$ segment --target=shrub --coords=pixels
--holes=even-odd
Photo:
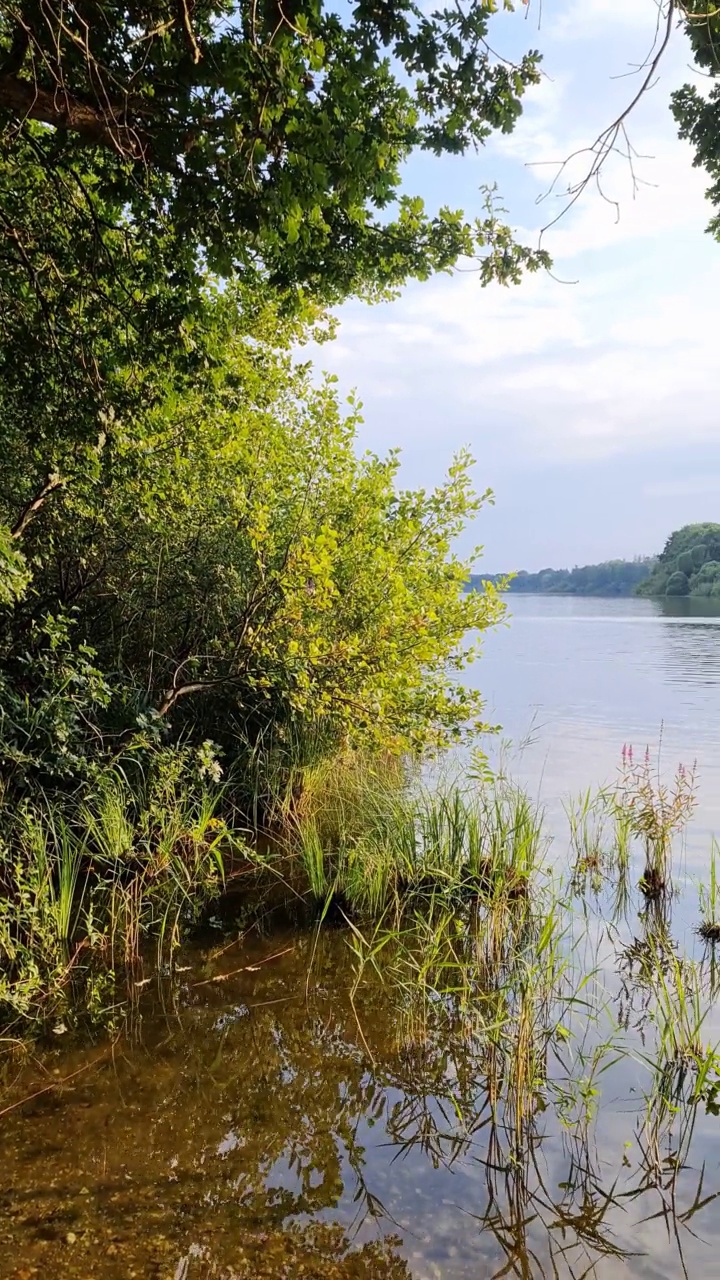
[[[676,571],[669,577],[666,588],[666,595],[671,596],[683,596],[689,594],[689,580],[685,573]]]
[[[481,721],[481,700],[454,678],[476,652],[478,634],[502,618],[505,609],[496,591],[463,594],[470,565],[452,552],[454,540],[482,503],[471,488],[467,454],[455,460],[444,483],[431,492],[397,489],[398,457],[357,456],[358,408],[343,412],[331,382],[314,386],[307,369],[241,335],[230,341],[223,333],[214,368],[128,422],[108,421],[98,467],[74,478],[40,513],[26,535],[33,566],[32,592],[5,620],[6,696],[27,708],[42,704],[51,654],[71,705],[81,696],[93,703],[69,715],[61,734],[32,723],[44,769],[55,749],[64,770],[70,753],[79,767],[85,750],[98,756],[138,728],[164,742],[215,740],[243,768],[269,742],[322,743],[329,754],[348,741],[400,752],[446,743]],[[37,645],[28,666],[26,639],[38,598],[47,600],[64,638]],[[72,596],[72,624],[62,620],[59,607]],[[80,669],[63,665],[68,644]],[[64,699],[51,698],[53,716]]]
[[[709,560],[702,567],[695,576],[692,582],[692,592],[697,595],[708,597],[720,595],[720,562],[713,560]]]

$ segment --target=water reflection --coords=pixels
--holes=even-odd
[[[129,1277],[340,1277],[382,1280],[467,1280],[493,1276],[582,1277],[714,1275],[713,1253],[696,1235],[716,1236],[717,1162],[705,1165],[705,1145],[713,1133],[693,1099],[692,1073],[670,1057],[651,1071],[641,1060],[653,1037],[649,993],[657,947],[676,957],[667,916],[644,916],[637,940],[622,951],[602,949],[591,939],[600,919],[587,908],[583,951],[571,948],[557,963],[557,977],[574,997],[558,1006],[521,960],[509,984],[507,964],[490,967],[467,934],[452,950],[474,968],[472,995],[450,993],[419,1005],[396,983],[364,982],[351,998],[355,976],[348,940],[339,932],[291,940],[289,953],[270,965],[252,966],[278,948],[278,939],[253,941],[246,972],[218,985],[205,981],[219,961],[206,957],[177,993],[173,1009],[146,996],[132,1038],[116,1045],[92,1071],[74,1076],[88,1055],[58,1052],[43,1071],[59,1070],[68,1083],[4,1115],[1,1276]],[[619,1054],[617,1036],[624,1029],[636,1036],[636,1056]],[[619,977],[609,1006],[610,956],[619,958]],[[534,935],[533,955],[540,957],[543,929]],[[501,1022],[503,1000],[513,1017]]]
[[[692,619],[704,619],[720,618],[720,599],[714,598],[665,597],[648,601],[652,609],[660,616],[669,618]]]
[[[681,686],[698,686],[712,687],[720,684],[720,618],[716,621],[700,620],[689,622],[673,619],[672,625],[663,625],[663,639],[665,647],[661,657],[668,682]]]

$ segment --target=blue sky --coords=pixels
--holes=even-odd
[[[483,542],[485,570],[567,565],[658,551],[671,530],[691,520],[720,519],[720,442],[716,302],[720,295],[720,245],[704,233],[711,211],[705,198],[706,176],[693,167],[690,148],[678,140],[668,102],[673,87],[695,77],[684,37],[677,31],[653,87],[628,124],[640,184],[635,191],[627,163],[616,157],[606,166],[604,185],[620,212],[591,190],[545,238],[555,269],[511,289],[481,288],[474,274],[460,273],[410,287],[394,302],[371,307],[356,302],[343,307],[338,338],[313,354],[318,364],[337,374],[344,391],[357,388],[365,410],[360,445],[381,451],[394,444],[402,447],[404,483],[430,486],[440,478],[453,451],[467,444],[477,460],[476,484],[495,490],[496,501],[468,532],[466,545]],[[638,81],[631,73],[650,51],[658,19],[655,0],[543,0],[529,5],[491,20],[490,43],[510,56],[532,46],[543,51],[544,82],[529,94],[522,120],[512,136],[495,140],[478,155],[455,160],[416,159],[408,168],[407,189],[422,194],[430,208],[445,204],[480,213],[482,183],[497,182],[510,222],[529,244],[560,207],[555,197],[538,203],[554,171],[550,164],[589,144],[635,93]]]

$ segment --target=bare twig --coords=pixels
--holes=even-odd
[[[609,156],[619,151],[619,142],[624,142],[624,148],[621,153],[630,164],[635,188],[639,184],[633,166],[633,161],[637,154],[630,143],[626,130],[626,122],[647,91],[651,88],[660,63],[671,39],[674,20],[678,7],[678,0],[668,0],[660,43],[642,67],[646,71],[642,82],[631,100],[613,122],[602,131],[591,145],[577,150],[557,164],[557,172],[550,186],[539,200],[543,201],[555,191],[560,180],[570,164],[580,156],[588,154],[591,158],[590,165],[582,178],[569,186],[565,194],[568,198],[561,211],[541,229],[539,241],[540,245],[547,231],[557,224],[578,201],[590,183],[594,181],[602,198],[617,207],[617,202],[610,200],[600,185],[601,172]]]
[[[226,973],[220,974],[193,984],[193,989],[207,985],[224,981],[242,972],[254,972],[260,969],[263,965],[283,956],[294,950],[294,946],[290,946],[265,958],[254,964],[242,966]]]

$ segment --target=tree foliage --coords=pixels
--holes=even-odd
[[[677,6],[683,18],[696,64],[709,79],[710,85],[699,88],[694,84],[685,84],[672,95],[672,109],[681,137],[689,140],[695,151],[695,164],[706,169],[711,181],[707,194],[716,209],[720,209],[720,87],[717,81],[720,70],[720,8],[714,3],[709,4],[704,0],[683,0]],[[711,219],[710,231],[720,239],[720,212]]]
[[[21,598],[28,584],[30,577],[24,557],[15,542],[12,532],[9,528],[0,525],[0,605],[6,605]]]
[[[651,596],[666,595],[683,595],[713,597],[720,597],[720,525],[711,523],[685,525],[671,535],[649,578],[640,588],[641,594]]]
[[[23,598],[2,615],[0,656],[5,684],[4,767],[31,776],[34,765],[44,774],[59,734],[48,726],[58,687],[67,689],[66,761],[109,750],[116,739],[139,729],[162,740],[218,741],[230,759],[251,751],[263,737],[321,734],[330,748],[348,740],[401,750],[449,740],[479,715],[479,700],[452,678],[473,653],[464,638],[468,628],[484,629],[503,614],[497,596],[464,596],[467,567],[451,550],[455,535],[480,506],[469,485],[467,456],[456,459],[444,484],[432,493],[397,491],[397,457],[356,456],[357,407],[342,410],[331,383],[315,386],[308,369],[289,359],[283,323],[274,329],[274,306],[247,332],[228,333],[229,299],[223,294],[208,302],[204,337],[213,358],[178,385],[174,374],[160,390],[153,370],[154,397],[108,419],[94,444],[76,448],[73,477],[38,504],[20,539],[33,579]],[[16,518],[18,495],[36,484],[36,458],[53,443],[34,438],[32,413],[0,429],[0,443],[14,444],[0,515],[9,525]],[[40,726],[41,690],[51,693]],[[69,476],[72,456],[61,460]]]
[[[426,13],[405,0],[378,6],[363,0],[352,9],[332,11],[317,0],[194,0],[159,0],[138,4],[67,5],[50,0],[0,0],[0,163],[10,170],[14,199],[2,203],[2,252],[13,276],[25,276],[24,289],[35,290],[63,277],[68,246],[78,250],[72,273],[87,273],[89,255],[100,274],[100,293],[122,237],[141,227],[143,247],[135,288],[145,297],[170,263],[176,301],[206,271],[227,278],[259,272],[285,294],[301,289],[325,300],[386,288],[452,265],[460,255],[481,255],[483,278],[515,279],[522,266],[537,267],[548,257],[517,247],[494,209],[470,222],[458,211],[426,212],[421,200],[401,191],[401,168],[414,150],[456,154],[483,143],[493,131],[510,132],[519,116],[523,91],[538,80],[538,55],[532,51],[515,65],[493,55],[487,38],[491,4],[483,0]],[[84,232],[68,241],[60,209],[66,201]]]

